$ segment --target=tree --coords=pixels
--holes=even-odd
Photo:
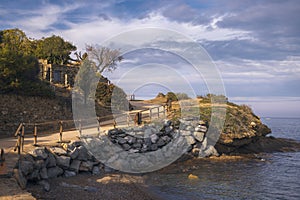
[[[97,68],[97,70],[101,75],[104,71],[108,71],[111,72],[117,68],[117,62],[119,62],[123,60],[123,57],[119,54],[121,54],[119,50],[114,50],[110,49],[107,47],[101,47],[89,45],[87,45],[86,50],[87,50],[88,58],[94,63],[96,68]]]
[[[123,59],[120,55],[120,52],[117,50],[112,50],[106,47],[86,46],[87,54],[83,54],[81,57],[81,53],[77,54],[78,60],[81,60],[81,65],[78,73],[76,77],[76,82],[79,89],[83,92],[84,104],[87,104],[87,99],[91,92],[96,90],[96,98],[102,96],[101,94],[101,88],[98,88],[102,85],[98,83],[101,77],[104,78],[101,74],[105,71],[113,71],[117,66],[117,62],[119,62]],[[104,89],[102,92],[105,92]]]
[[[30,41],[26,36],[24,32],[18,29],[8,29],[0,32],[0,87],[2,92],[8,92],[21,89],[29,82],[33,82],[36,81],[39,73],[39,67],[37,59],[32,55],[34,49]]]
[[[6,30],[0,31],[0,42],[1,46],[0,47],[2,51],[7,52],[16,52],[19,54],[29,55],[33,55],[33,53],[35,50],[35,42],[28,39],[25,33],[19,29],[10,29]]]
[[[168,102],[169,100],[172,101],[177,101],[178,100],[176,95],[174,95],[176,94],[172,92],[168,92],[166,95],[167,99]]]
[[[186,100],[191,98],[185,93],[176,93],[176,96],[178,100]]]
[[[47,59],[49,63],[54,64],[60,64],[58,65],[68,64],[71,59],[70,56],[71,52],[77,50],[76,46],[73,45],[62,38],[58,36],[53,35],[53,36],[39,40],[37,42],[37,46],[36,48],[35,55],[39,58]]]

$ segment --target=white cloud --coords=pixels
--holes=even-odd
[[[206,25],[201,25],[185,22],[177,22],[169,19],[157,12],[153,12],[148,15],[148,17],[140,19],[134,18],[126,21],[118,18],[111,18],[111,20],[105,20],[102,18],[97,18],[91,15],[89,21],[75,24],[67,21],[62,17],[64,13],[75,9],[79,7],[79,4],[75,4],[71,6],[60,7],[53,5],[47,6],[43,9],[36,11],[34,15],[23,19],[12,22],[14,25],[21,28],[32,37],[37,38],[47,35],[44,31],[50,27],[53,29],[50,34],[58,34],[70,41],[72,41],[82,50],[87,42],[89,44],[95,43],[100,44],[105,40],[113,36],[121,33],[125,31],[133,30],[137,28],[147,28],[152,27],[170,29],[186,35],[196,41],[205,40],[218,41],[222,40],[243,39],[251,39],[250,32],[234,29],[214,27],[213,29]],[[61,30],[57,29],[52,25],[59,22],[59,23],[63,22],[70,27],[66,30]],[[213,21],[217,22],[223,19],[217,16]],[[88,13],[85,17],[89,17]],[[137,42],[138,38],[136,38]]]
[[[295,80],[300,79],[300,57],[289,57],[284,60],[279,61],[277,60],[250,60],[240,59],[224,60],[220,60],[215,62],[222,74],[222,77],[228,82],[237,82],[244,83],[253,81],[258,82],[271,82],[275,79],[278,81],[290,80],[293,79]]]

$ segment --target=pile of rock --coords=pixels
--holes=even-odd
[[[150,124],[145,126],[122,129],[115,129],[109,130],[107,135],[112,142],[122,148],[122,149],[131,153],[143,153],[148,152],[155,151],[162,148],[170,142],[175,137],[180,136],[184,137],[188,145],[189,145],[188,152],[191,152],[193,156],[198,157],[206,157],[212,155],[218,155],[218,153],[213,146],[207,145],[207,140],[206,135],[208,128],[207,123],[201,120],[200,121],[194,118],[184,118],[186,119],[181,119],[177,125],[170,120],[164,120],[162,127],[158,126],[154,124]]]
[[[52,178],[60,176],[69,177],[74,176],[79,173],[84,172],[95,174],[100,174],[104,170],[104,166],[93,157],[82,144],[81,141],[76,141],[68,145],[66,144],[59,147],[52,147],[48,148],[44,147],[37,147],[31,152],[20,157],[18,164],[14,170],[14,174],[21,188],[26,188],[27,181],[34,181],[39,183],[43,185],[45,190],[50,190],[49,185],[46,180]]]

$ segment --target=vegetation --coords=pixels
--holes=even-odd
[[[116,69],[117,63],[124,59],[120,56],[120,52],[117,50],[112,50],[108,48],[104,47],[91,46],[87,46],[87,53],[82,56],[80,52],[77,56],[81,61],[81,66],[78,73],[76,77],[76,82],[79,90],[83,91],[84,101],[85,105],[90,93],[96,89],[96,93],[95,96],[98,101],[106,101],[104,98],[98,99],[101,95],[101,97],[105,94],[106,88],[101,88],[102,84],[98,84],[99,81],[108,84],[108,80],[107,80],[101,75],[105,71],[112,71]],[[111,95],[107,97],[111,99]],[[102,92],[104,94],[99,94]],[[125,97],[126,99],[126,94]]]
[[[92,61],[93,64],[97,70],[97,72],[101,74],[105,71],[107,71],[111,72],[115,70],[117,66],[117,62],[121,62],[123,59],[119,50],[113,50],[106,47],[101,47],[97,46],[87,45],[86,49],[88,57],[89,60]]]
[[[53,35],[53,36],[47,38],[43,38],[40,40],[35,41],[36,45],[35,54],[37,58],[47,59],[48,63],[61,65],[69,63],[71,59],[70,56],[71,52],[76,50],[77,48],[73,45],[62,38],[58,36]]]
[[[48,86],[40,81],[38,77],[39,75],[39,67],[37,58],[34,53],[35,51],[35,41],[30,40],[26,37],[25,33],[18,29],[12,29],[8,30],[0,31],[0,89],[1,93],[13,93],[29,95],[44,95],[48,96],[53,94]]]

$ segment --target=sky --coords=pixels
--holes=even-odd
[[[230,101],[250,105],[259,116],[284,117],[300,117],[300,0],[175,0],[171,1],[165,0],[153,1],[131,0],[72,1],[28,0],[0,0],[0,29],[18,28],[23,30],[28,37],[38,39],[56,34],[76,45],[79,51],[84,51],[86,44],[101,44],[115,36],[122,34],[127,31],[133,31],[137,29],[158,28],[170,30],[185,36],[189,41],[161,40],[151,41],[157,45],[175,49],[186,48],[186,44],[199,44],[209,56],[204,57],[213,62],[224,86],[224,90]],[[146,84],[141,86],[136,85],[135,90],[138,96],[145,96],[145,91],[149,94],[155,94],[158,90],[166,91],[171,88],[190,89],[196,94],[201,95],[210,90],[203,74],[196,72],[191,64],[186,60],[171,52],[166,52],[155,49],[149,49],[129,52],[124,53],[124,60],[115,72],[107,75],[114,82],[118,82],[121,76],[130,79],[125,74],[138,66],[151,68],[152,72],[142,73],[137,77],[142,80],[149,76],[153,77],[153,87]],[[134,40],[129,39],[133,44],[151,38],[146,35],[139,36]],[[170,82],[155,85],[159,76],[155,76],[155,72]],[[122,79],[121,83],[125,84],[130,82]],[[182,77],[178,81],[175,76]],[[190,53],[194,53],[192,48]],[[173,73],[168,73],[169,69]]]

